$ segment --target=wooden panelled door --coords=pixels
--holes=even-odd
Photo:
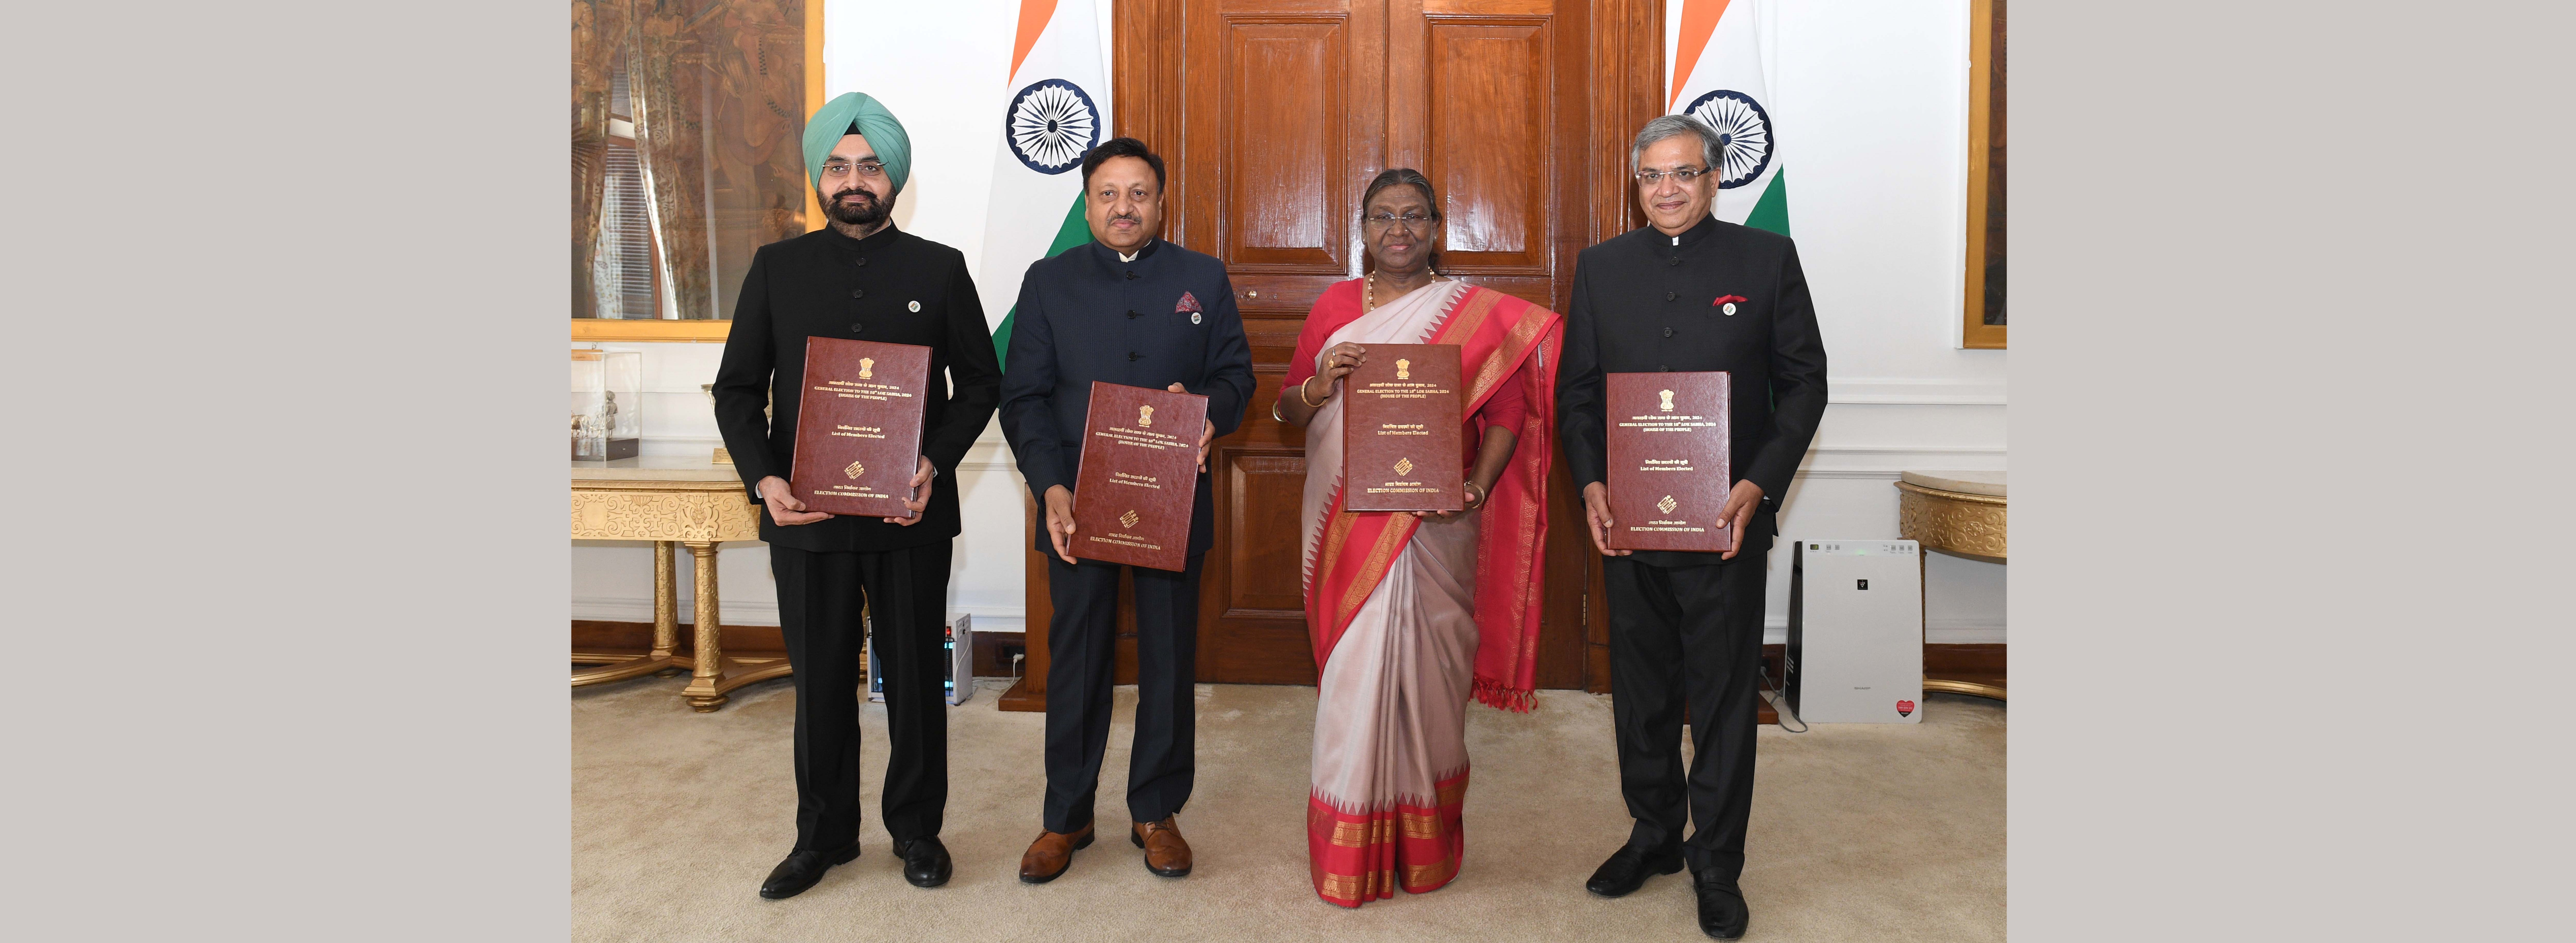
[[[1225,261],[1255,359],[1256,391],[1241,429],[1214,444],[1216,545],[1204,562],[1197,679],[1204,682],[1312,684],[1317,678],[1302,612],[1299,513],[1305,467],[1302,429],[1275,422],[1270,411],[1307,312],[1327,287],[1363,273],[1357,203],[1368,181],[1388,166],[1419,168],[1440,191],[1444,211],[1441,272],[1563,311],[1578,250],[1639,224],[1627,184],[1626,141],[1642,122],[1660,112],[1661,12],[1656,0],[1117,0],[1116,113],[1119,133],[1142,139],[1168,161],[1165,238]],[[1539,683],[1541,687],[1605,689],[1606,638],[1597,604],[1598,569],[1560,459],[1553,473]],[[1042,697],[1046,595],[1043,557],[1031,553],[1028,591],[1031,692]],[[1133,678],[1132,641],[1121,639],[1119,680]],[[1132,617],[1122,599],[1120,634],[1132,637]]]

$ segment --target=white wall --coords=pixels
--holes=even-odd
[[[1769,62],[1793,236],[1815,298],[1829,358],[1831,405],[1782,515],[1783,536],[1846,538],[1895,537],[1896,471],[2006,468],[2006,352],[1958,349],[1964,262],[1968,8],[1966,0],[1767,0],[1762,9],[1777,60]],[[2003,642],[2005,567],[1934,554],[1928,561],[1927,632],[1934,642]],[[1770,609],[1774,628],[1785,625],[1788,561],[1784,542],[1772,559]]]
[[[1782,515],[1785,536],[1843,538],[1894,537],[1897,470],[2005,468],[2005,353],[1955,348],[1963,261],[1967,7],[1963,0],[1927,4],[1893,0],[1783,0],[1765,8],[1778,60],[1770,64],[1793,229],[1815,296],[1831,363],[1832,404]],[[979,259],[997,117],[1007,68],[1011,0],[964,0],[945,4],[834,4],[827,15],[826,92],[866,91],[904,119],[916,149],[912,177],[894,212],[898,226]],[[996,427],[971,451],[958,477],[966,520],[952,575],[951,608],[974,613],[980,630],[1021,628],[1021,487]],[[609,345],[646,351],[647,452],[699,455],[720,442],[699,384],[712,380],[720,348],[701,344]],[[2004,567],[1935,555],[1929,564],[1927,628],[1935,642],[2004,641]],[[650,617],[650,553],[646,544],[578,543],[573,550],[573,617],[641,621]],[[734,544],[719,557],[727,622],[775,625],[777,608],[763,544]],[[1775,637],[1786,616],[1786,549],[1773,558],[1771,613]],[[863,7],[864,17],[831,15]]]

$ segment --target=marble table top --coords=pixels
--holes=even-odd
[[[703,456],[639,456],[605,462],[570,462],[570,480],[586,482],[615,481],[723,482],[739,484],[741,476],[734,465],[713,463]]]
[[[1985,496],[2006,497],[2006,471],[1903,471],[1900,476],[1903,482],[1925,488]]]

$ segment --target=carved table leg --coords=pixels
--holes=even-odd
[[[654,546],[655,580],[654,585],[655,609],[652,658],[659,660],[672,659],[676,646],[676,586],[675,559],[676,541],[656,540]],[[656,677],[673,677],[683,673],[683,668],[672,666],[657,672]]]
[[[602,665],[572,672],[571,684],[575,687],[612,682],[650,675],[667,678],[679,675],[689,663],[688,659],[676,656],[676,596],[673,542],[656,540],[655,546],[655,615],[652,651],[644,656],[608,655],[575,651],[571,658],[575,665]]]
[[[728,701],[720,642],[720,611],[716,565],[718,541],[685,543],[694,558],[694,596],[695,640],[694,677],[682,693],[694,711],[713,713]]]

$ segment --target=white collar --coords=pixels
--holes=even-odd
[[[1118,253],[1122,263],[1131,263],[1137,258],[1137,254],[1122,253]]]

